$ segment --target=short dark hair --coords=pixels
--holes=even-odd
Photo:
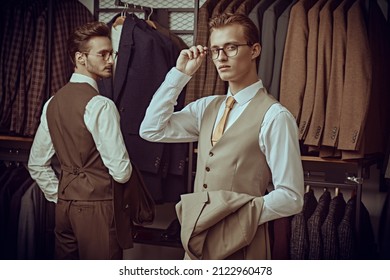
[[[76,65],[75,60],[75,52],[87,52],[90,50],[88,44],[90,39],[97,36],[100,37],[107,37],[111,39],[110,28],[104,22],[89,22],[76,28],[70,36],[68,40],[68,53],[70,57],[71,61],[74,66]]]
[[[210,19],[209,24],[209,28],[210,34],[216,29],[229,25],[237,24],[243,26],[244,35],[246,39],[248,44],[252,45],[260,42],[259,37],[259,30],[250,18],[243,14],[222,13],[217,15]]]

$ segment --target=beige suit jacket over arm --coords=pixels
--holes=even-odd
[[[246,246],[245,259],[270,259],[270,254],[267,230],[265,225],[258,226],[259,218],[261,214],[263,202],[263,198],[235,192],[222,191],[200,192],[182,195],[181,200],[176,206],[176,210],[181,226],[181,235],[182,243],[187,255],[191,259],[225,259],[242,249]],[[256,250],[250,248],[252,243],[256,245]],[[259,238],[262,245],[259,247]]]

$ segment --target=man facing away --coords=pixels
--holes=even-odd
[[[181,239],[186,252],[185,259],[193,259],[220,258],[225,259],[269,259],[270,255],[267,222],[279,218],[296,214],[302,210],[304,188],[303,173],[298,140],[298,132],[295,120],[288,110],[268,95],[257,75],[256,62],[261,50],[257,28],[246,15],[221,14],[210,20],[210,47],[198,45],[182,51],[177,60],[176,67],[172,68],[152,99],[140,128],[140,134],[145,140],[160,142],[198,142],[197,167],[193,194],[183,196],[176,208],[182,226]],[[214,95],[201,98],[187,105],[183,110],[174,112],[174,105],[180,92],[200,66],[206,56],[213,61],[221,79],[228,82],[229,87],[226,96],[218,96]],[[234,97],[234,102],[227,116],[223,116],[225,109],[225,101]],[[217,136],[221,118],[227,118],[222,136]],[[238,222],[222,211],[236,213],[240,218]],[[248,195],[253,203],[243,212],[243,206],[247,205]],[[266,194],[266,190],[271,181],[275,189]],[[221,215],[216,221],[209,221],[209,216],[215,217]],[[250,235],[250,240],[238,241]],[[205,230],[199,228],[213,225]],[[198,207],[197,202],[205,206]]]
[[[41,121],[35,136],[28,163],[30,174],[42,190],[47,200],[56,203],[55,214],[55,258],[60,259],[123,259],[123,248],[131,247],[130,222],[118,225],[114,211],[113,200],[115,184],[127,182],[131,176],[132,168],[120,129],[118,112],[114,103],[107,98],[99,95],[96,79],[112,76],[113,54],[109,29],[104,23],[91,22],[77,28],[68,40],[68,51],[75,70],[68,83],[46,102],[42,111]],[[51,166],[51,160],[55,153],[61,166],[60,180],[58,180]],[[118,226],[125,231],[128,240],[119,240]]]

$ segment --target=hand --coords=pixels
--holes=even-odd
[[[199,45],[197,46],[193,46],[189,49],[186,49],[181,51],[176,63],[176,68],[180,71],[190,76],[191,76],[197,71],[201,64],[207,53],[207,47],[206,47]]]

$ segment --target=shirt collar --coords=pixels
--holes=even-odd
[[[242,105],[248,102],[256,95],[259,90],[259,89],[263,88],[263,85],[261,80],[258,80],[258,81],[247,87],[243,89],[238,92],[233,96],[232,94],[230,88],[228,90],[227,96],[231,96],[235,97],[234,98],[239,105]]]
[[[93,79],[85,75],[77,73],[73,73],[70,79],[70,82],[75,83],[87,83],[93,87],[97,92],[99,92],[97,84],[97,82]]]

